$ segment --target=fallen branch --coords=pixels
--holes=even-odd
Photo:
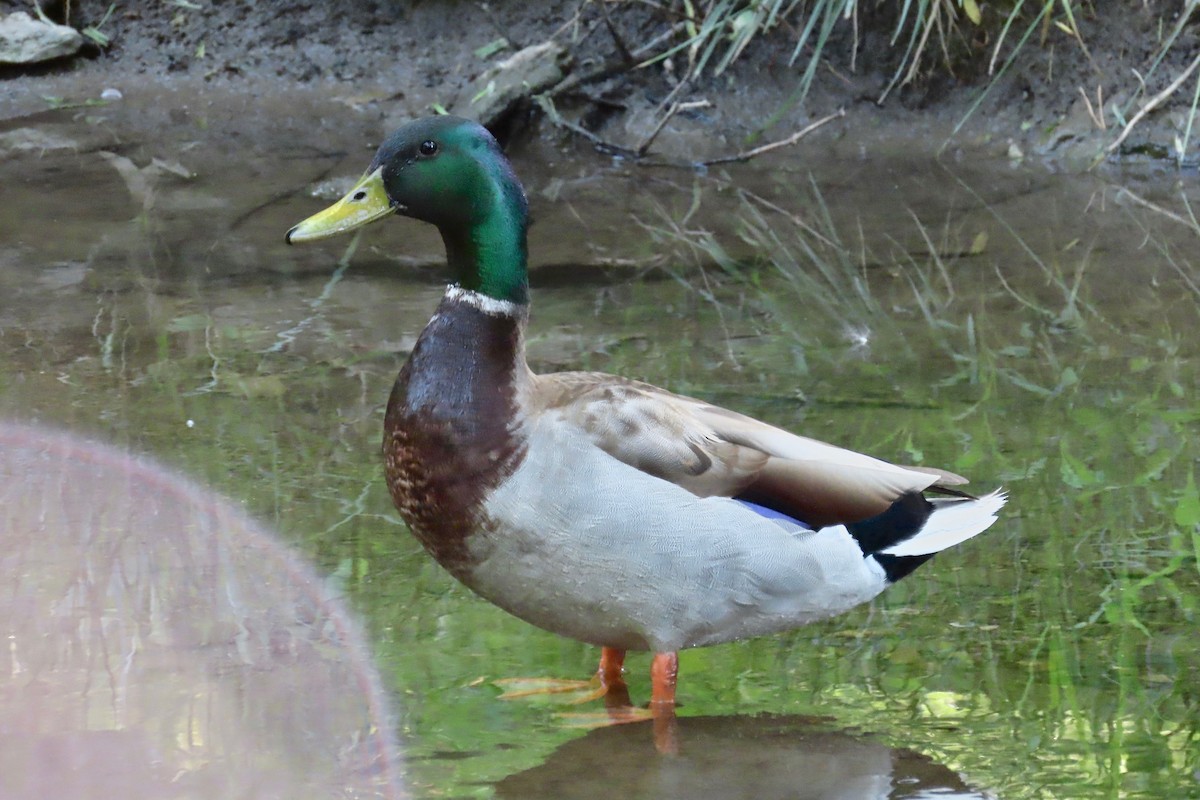
[[[613,75],[629,71],[637,67],[639,58],[662,41],[675,34],[677,27],[673,27],[660,34],[635,51],[629,54],[634,60],[629,62],[624,56],[619,55],[608,59],[601,64],[589,71],[581,73],[573,73],[556,86],[548,90],[544,94],[551,97],[555,97],[576,89],[584,85],[601,81]]]
[[[564,118],[557,109],[549,92],[534,96],[534,100],[547,116],[552,124],[565,129],[590,141],[595,147],[606,151],[620,154],[633,159],[637,159],[637,153],[630,149],[608,141],[583,127]]]
[[[599,149],[627,157],[635,163],[646,166],[665,166],[692,169],[728,163],[743,162],[772,151],[792,145],[821,127],[834,120],[845,116],[845,108],[811,123],[788,137],[737,153],[699,161],[652,161],[644,159],[645,149],[657,135],[673,113],[686,108],[707,107],[708,101],[696,101],[692,103],[678,103],[636,150],[607,140],[581,126],[566,119],[559,113],[549,93],[544,93],[533,98],[552,123],[586,139]]]

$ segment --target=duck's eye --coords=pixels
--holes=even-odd
[[[424,156],[431,156],[437,153],[438,149],[438,146],[436,142],[432,140],[426,140],[419,145],[419,152]]]

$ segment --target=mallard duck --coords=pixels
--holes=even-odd
[[[1007,496],[998,490],[977,499],[956,488],[966,480],[946,472],[900,466],[791,433],[745,415],[631,379],[589,371],[536,375],[527,366],[524,339],[529,313],[526,235],[528,219],[525,191],[495,139],[480,124],[439,115],[407,124],[383,142],[362,179],[340,201],[291,228],[288,243],[318,240],[396,214],[434,224],[442,234],[452,281],[395,382],[386,410],[383,446],[386,480],[397,508],[425,549],[458,580],[486,599],[535,626],[602,647],[599,675],[604,685],[620,685],[625,651],[653,651],[651,709],[674,709],[679,650],[774,633],[839,614],[874,597],[939,551],[968,540],[992,525]]]

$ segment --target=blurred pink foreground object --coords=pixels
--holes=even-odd
[[[357,627],[310,569],[227,501],[148,460],[65,434],[0,422],[0,757],[0,796],[9,799],[308,797],[403,798],[399,758],[378,677]]]

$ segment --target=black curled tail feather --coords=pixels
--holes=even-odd
[[[862,549],[865,557],[873,557],[883,568],[889,581],[893,583],[906,576],[932,557],[932,553],[919,555],[903,556],[890,555],[878,552],[912,537],[922,529],[934,511],[935,506],[919,492],[909,492],[902,495],[885,511],[873,517],[845,526]]]
[[[874,558],[884,570],[888,581],[894,583],[911,573],[918,567],[933,557],[934,553],[914,556],[900,556],[884,554],[873,554]]]

